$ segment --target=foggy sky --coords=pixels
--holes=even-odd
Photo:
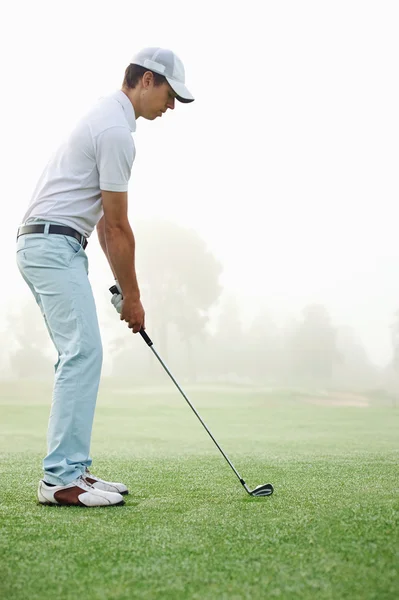
[[[227,291],[239,295],[243,322],[248,323],[261,303],[278,319],[298,313],[307,302],[322,302],[328,307],[335,324],[354,326],[374,362],[382,364],[390,357],[389,327],[399,306],[398,181],[397,175],[399,127],[398,41],[399,7],[395,1],[209,2],[152,2],[150,8],[130,2],[16,2],[4,9],[1,43],[2,75],[1,147],[3,160],[3,219],[7,215],[0,239],[3,272],[2,317],[31,296],[15,265],[15,234],[37,180],[48,159],[82,113],[100,97],[119,88],[130,57],[141,47],[161,45],[173,49],[185,63],[187,84],[197,100],[191,105],[179,105],[157,122],[138,120],[135,141],[137,153],[129,189],[129,214],[134,231],[135,218],[163,217],[197,230],[224,266],[222,282]],[[112,275],[93,236],[88,248],[91,278],[96,295],[111,285]]]

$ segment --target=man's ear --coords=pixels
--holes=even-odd
[[[153,76],[152,72],[148,71],[146,71],[143,75],[142,80],[142,84],[144,89],[147,90],[151,85],[153,81]]]

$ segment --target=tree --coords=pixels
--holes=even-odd
[[[14,374],[21,378],[39,378],[51,376],[52,370],[51,361],[48,355],[51,347],[53,347],[44,321],[39,308],[32,298],[25,304],[21,308],[18,314],[9,314],[7,320],[9,329],[12,333],[13,339],[12,345],[13,349],[10,354],[10,365]]]
[[[261,308],[253,320],[251,325],[246,335],[247,339],[246,346],[246,369],[249,375],[261,381],[275,381],[280,376],[282,347],[281,340],[281,333],[265,308]]]
[[[220,312],[217,320],[216,331],[212,341],[208,359],[208,371],[214,375],[232,376],[236,378],[248,377],[245,371],[244,359],[246,350],[245,345],[246,339],[243,330],[238,302],[236,297],[230,293],[225,293],[221,299],[220,308]]]
[[[143,305],[146,311],[146,324],[151,323],[151,335],[159,346],[160,352],[167,362],[169,353],[168,342],[171,333],[177,331],[180,340],[184,347],[187,361],[193,371],[194,360],[190,360],[193,338],[205,340],[208,311],[217,300],[221,291],[221,287],[218,280],[222,270],[221,265],[207,248],[205,243],[196,231],[182,227],[172,222],[156,219],[139,223],[134,227],[137,242],[136,261],[137,274],[142,296]]]
[[[379,375],[377,369],[372,363],[361,341],[352,327],[342,326],[337,329],[336,334],[336,341],[337,349],[342,360],[336,366],[334,370],[334,379],[338,385],[352,388],[355,387],[363,390],[368,387],[372,387],[379,383]]]
[[[392,359],[392,367],[394,371],[399,373],[399,310],[397,310],[394,315],[394,320],[391,326],[391,335],[393,356]]]
[[[397,405],[397,398],[399,394],[399,309],[394,314],[394,318],[390,328],[391,332],[392,354],[392,358],[390,362],[384,370],[384,377],[385,387],[390,394],[391,394],[392,404],[395,408]]]
[[[330,317],[328,311],[324,306],[317,304],[305,306],[302,313],[302,321],[298,323],[291,335],[290,344],[290,351],[291,367],[293,374],[308,379],[314,379],[325,382],[330,380],[334,365],[341,360],[336,343],[336,329],[332,326]]]

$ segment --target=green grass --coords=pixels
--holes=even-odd
[[[131,599],[244,599],[248,598],[393,600],[399,597],[398,550],[398,440],[399,410],[375,399],[365,408],[307,404],[304,394],[277,394],[233,389],[216,391],[186,390],[199,411],[250,487],[272,481],[276,493],[270,498],[249,498],[173,385],[159,391],[131,390],[105,382],[101,389],[93,432],[93,472],[102,477],[124,481],[132,489],[124,507],[89,509],[70,507],[44,507],[36,504],[36,489],[41,472],[51,388],[43,384],[2,384],[0,396],[0,598],[11,599]]]

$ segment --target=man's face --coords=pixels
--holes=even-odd
[[[152,77],[151,80],[146,83],[145,89],[145,93],[142,97],[141,106],[142,104],[142,116],[149,120],[153,120],[165,113],[167,109],[173,110],[175,106],[175,101],[176,95],[169,84],[170,83],[165,82],[158,86],[155,86]]]

